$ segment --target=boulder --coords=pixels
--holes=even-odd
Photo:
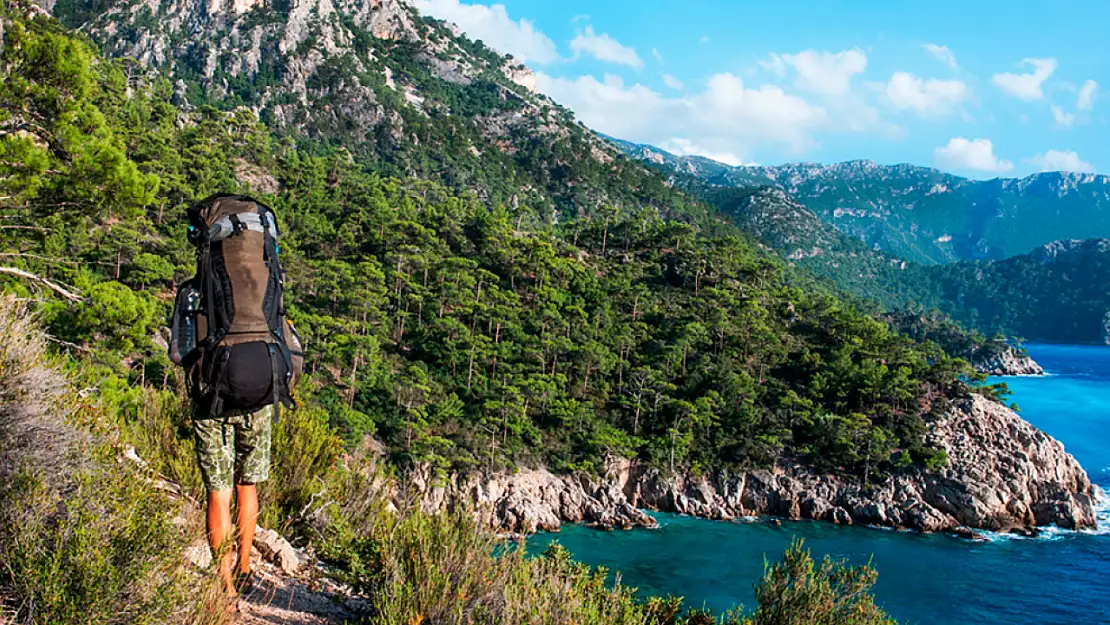
[[[256,531],[253,545],[266,560],[276,565],[287,575],[294,575],[300,570],[303,561],[307,559],[285,539],[275,531],[260,527]]]

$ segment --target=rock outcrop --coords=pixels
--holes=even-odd
[[[997,376],[1038,375],[1044,375],[1044,369],[1027,354],[1021,354],[1010,345],[1004,351],[981,358],[972,363],[975,369],[979,372]]]
[[[459,506],[471,507],[490,515],[490,521],[502,531],[517,534],[530,534],[540,531],[557,531],[563,522],[582,523],[604,529],[630,529],[634,527],[655,527],[654,519],[632,504],[623,489],[627,482],[627,476],[600,480],[583,476],[558,476],[545,469],[535,469],[489,478],[454,478],[442,484],[431,482],[422,476],[416,476],[412,483],[422,495],[423,506],[429,510],[449,509]]]
[[[606,528],[651,527],[655,522],[637,508],[646,508],[715,519],[765,515],[790,519],[811,519],[843,524],[864,524],[932,532],[967,533],[967,529],[1026,532],[1048,524],[1071,530],[1095,527],[1095,491],[1085,471],[1057,440],[1034,428],[1007,407],[976,395],[958,402],[947,415],[930,424],[926,443],[945,450],[949,461],[941,470],[895,475],[882,483],[864,486],[852,478],[821,473],[785,460],[773,468],[732,474],[670,476],[626,461],[614,461],[604,480],[558,476],[544,470],[532,470],[485,480],[454,481],[439,487],[423,487],[425,506],[439,508],[463,503],[484,506],[503,530],[521,533],[557,530],[562,522],[585,522]]]

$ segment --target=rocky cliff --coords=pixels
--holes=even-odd
[[[883,526],[931,532],[965,533],[969,529],[1032,533],[1037,527],[1053,525],[1067,529],[1093,528],[1095,524],[1093,504],[1097,495],[1085,471],[1058,441],[1031,426],[1007,407],[977,395],[959,401],[945,416],[930,425],[926,443],[945,449],[949,463],[939,470],[896,475],[866,488],[853,478],[819,473],[785,460],[773,468],[745,472],[671,476],[625,461],[613,462],[605,479],[553,475],[546,470],[532,470],[490,479],[455,480],[439,487],[419,483],[427,508],[476,504],[495,516],[494,523],[506,531],[523,533],[558,529],[563,522],[586,522],[602,528],[651,527],[656,523],[637,508],[646,508],[721,520],[747,516],[767,516]]]
[[[980,372],[995,376],[1044,375],[1044,369],[1027,354],[1018,353],[1014,348],[1009,347],[1004,351],[981,358],[972,363],[975,369]]]

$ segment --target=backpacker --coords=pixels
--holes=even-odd
[[[171,328],[170,359],[185,368],[187,389],[197,405],[196,418],[216,418],[234,411],[251,411],[269,405],[292,404],[292,389],[303,370],[303,354],[300,338],[285,317],[283,302],[284,275],[278,257],[278,231],[273,210],[252,198],[235,195],[214,195],[189,208],[190,240],[198,249],[197,276],[179,285]]]

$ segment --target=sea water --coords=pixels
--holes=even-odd
[[[903,624],[1110,624],[1110,511],[1102,510],[1099,531],[1073,532],[1051,529],[1035,540],[996,534],[986,543],[948,537],[814,522],[784,522],[780,528],[761,521],[716,522],[659,513],[660,529],[607,533],[569,525],[558,535],[540,535],[530,540],[529,551],[538,551],[556,539],[581,561],[619,571],[623,584],[638,588],[642,595],[684,595],[688,604],[722,610],[738,605],[754,606],[753,586],[762,574],[765,559],[776,561],[794,537],[803,538],[816,557],[830,556],[856,564],[870,563],[880,574],[874,590],[878,603]],[[1092,480],[1110,493],[1110,348],[1029,344],[1030,354],[1049,372],[1048,376],[1003,378],[1026,419],[1063,442],[1087,470]]]

